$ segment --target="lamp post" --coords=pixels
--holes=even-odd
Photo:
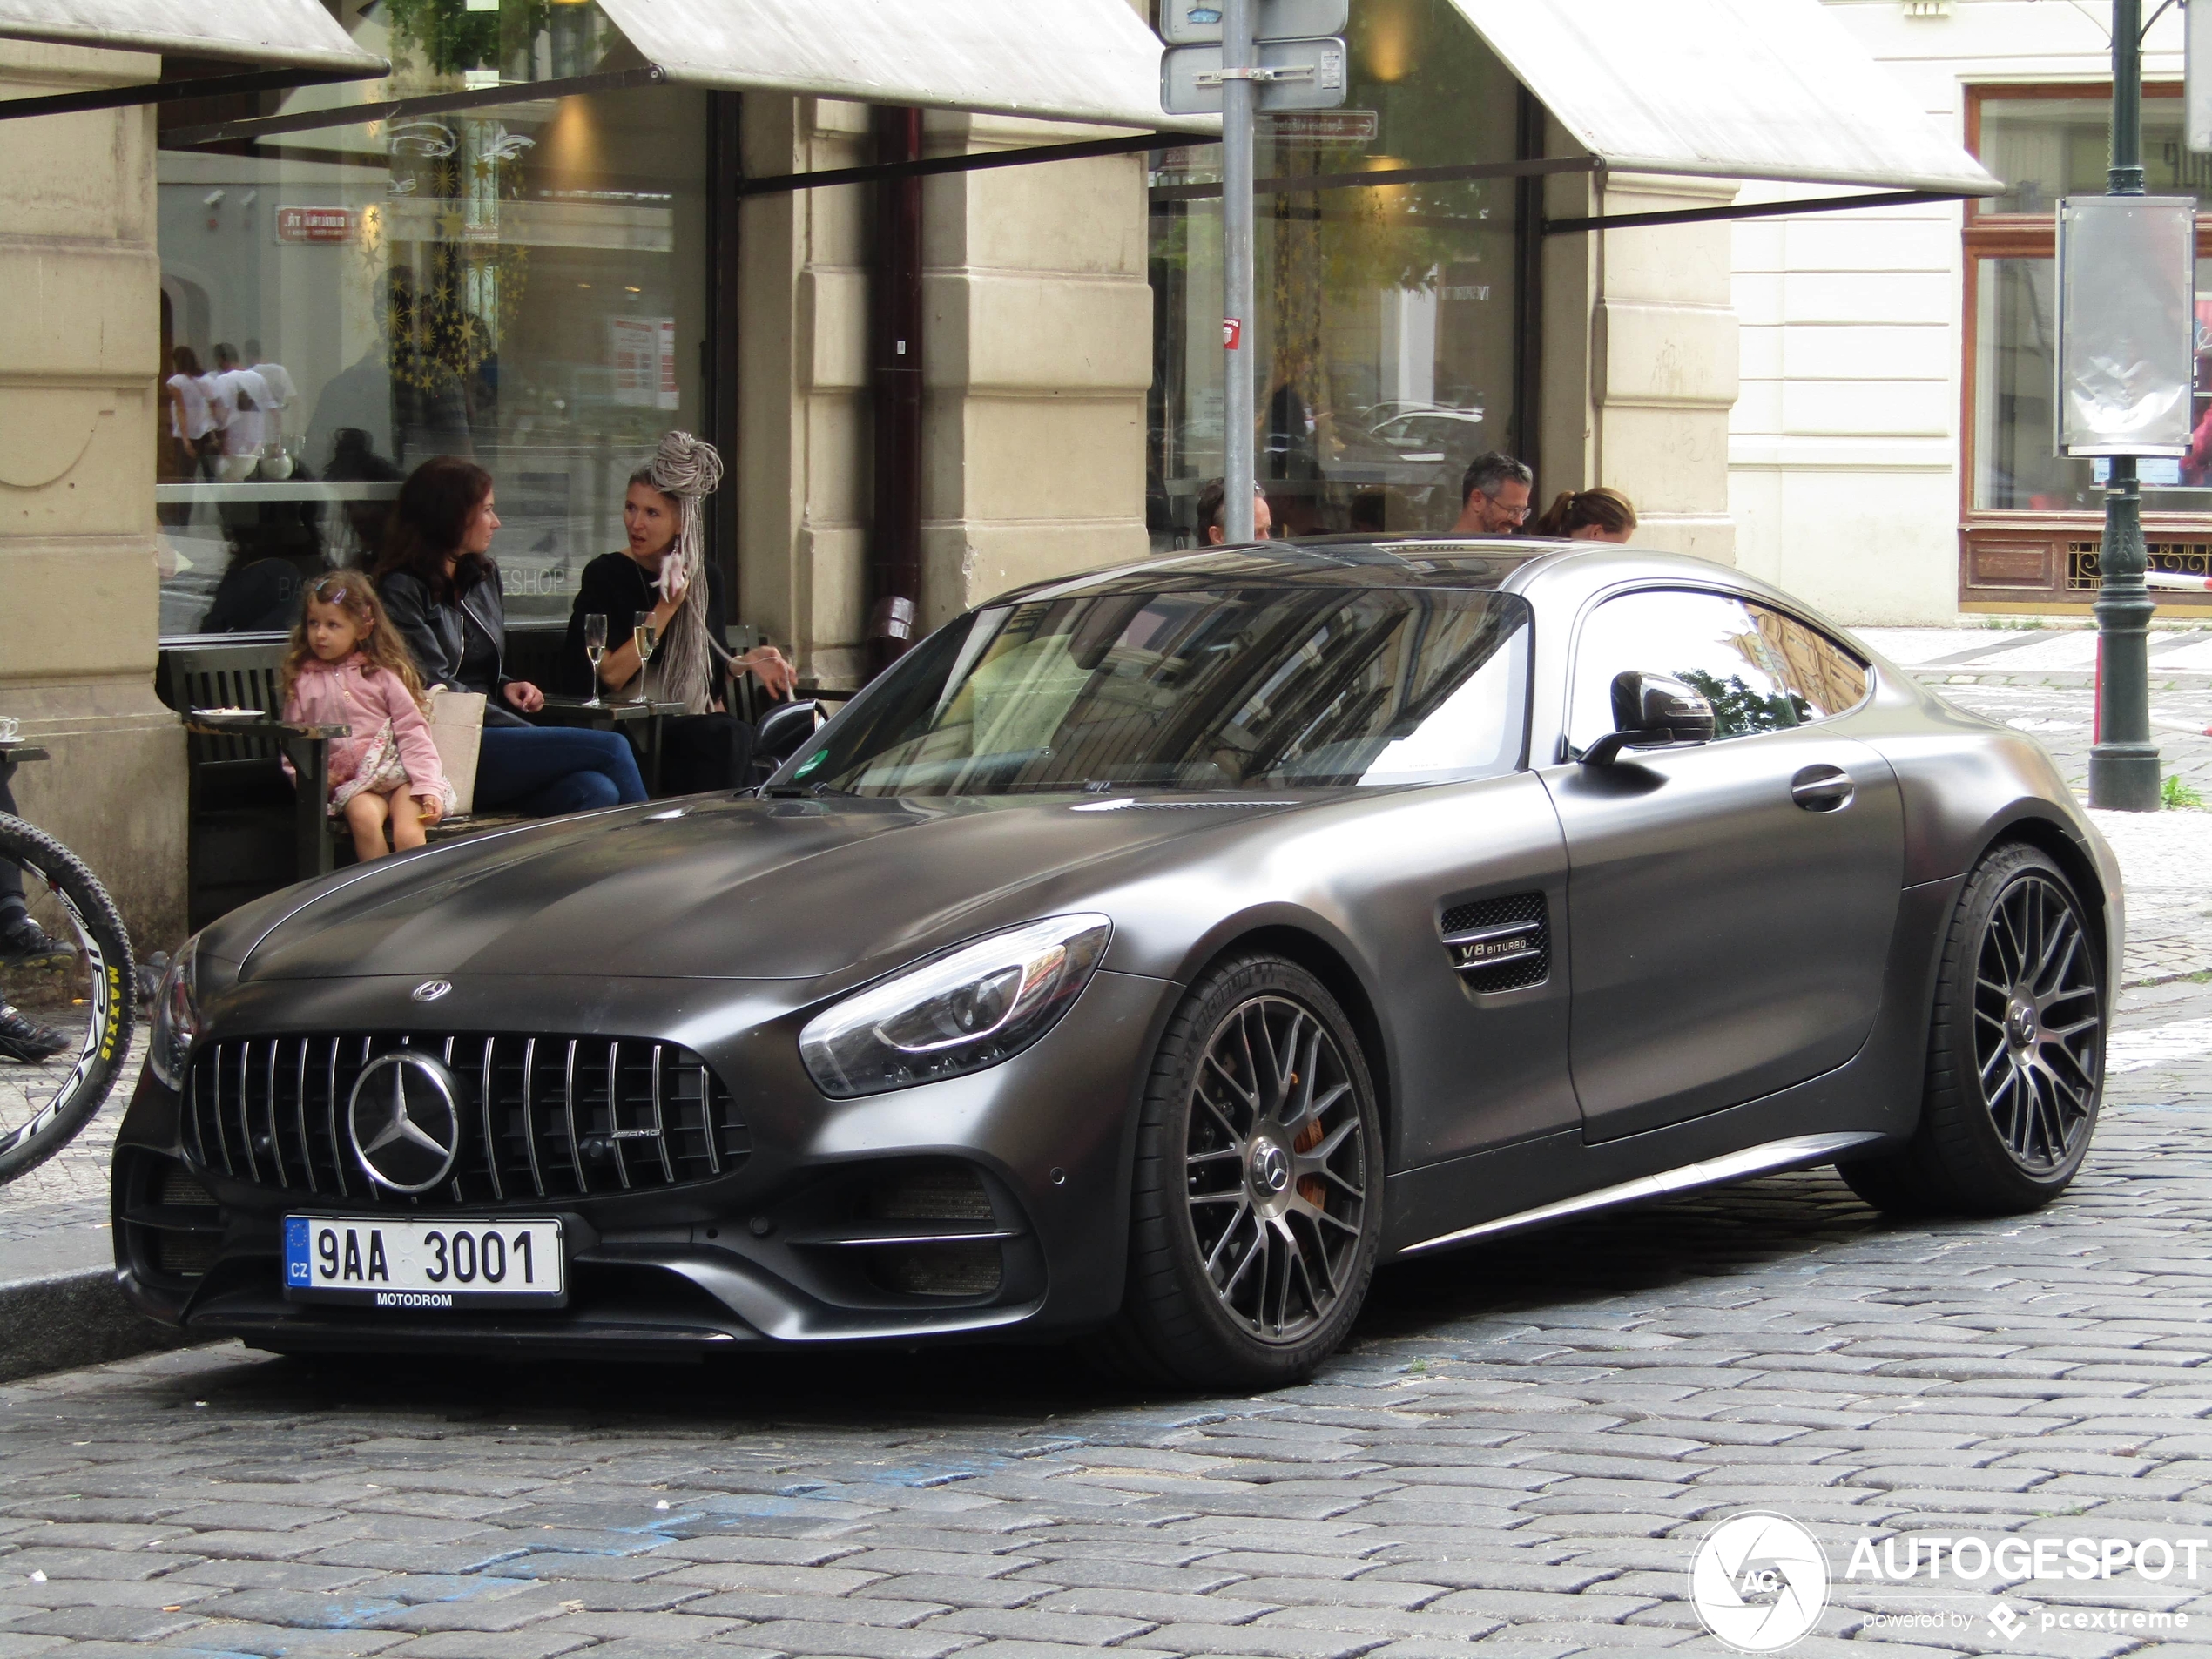
[[[1256,64],[1254,16],[1258,0],[1224,0],[1223,6],[1223,230],[1224,346],[1224,539],[1232,543],[1250,542],[1256,536],[1254,379],[1251,364],[1254,297],[1254,144],[1256,84],[1250,76]]]
[[[2138,461],[2133,455],[2114,455],[2109,462],[2098,596],[2093,608],[2099,629],[2097,725],[2088,766],[2091,806],[2126,811],[2155,811],[2160,806],[2159,753],[2150,737],[2148,702],[2148,625],[2155,608],[2144,581],[2148,558],[2141,527]],[[2107,197],[2144,194],[2141,125],[2141,0],[2114,0],[2112,37],[2113,97]]]

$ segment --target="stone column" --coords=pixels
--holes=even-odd
[[[182,729],[154,694],[159,609],[153,490],[160,422],[154,116],[149,105],[9,122],[0,189],[0,714],[16,715],[53,759],[19,769],[15,794],[24,815],[76,849],[114,894],[141,954],[176,945],[185,920],[185,782]],[[158,58],[138,54],[0,42],[0,91],[17,98],[158,78]]]
[[[1607,484],[1629,495],[1639,513],[1638,544],[1734,563],[1735,529],[1729,508],[1729,421],[1739,384],[1738,322],[1731,298],[1731,227],[1721,222],[1556,236],[1547,246],[1542,442],[1536,497],[1539,511],[1560,490]],[[1553,179],[1548,210],[1554,218],[1656,212],[1724,205],[1736,196],[1732,181],[1615,175],[1600,189],[1582,175]]]

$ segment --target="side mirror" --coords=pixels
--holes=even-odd
[[[1582,756],[1583,765],[1608,765],[1615,763],[1624,749],[1701,744],[1713,739],[1716,719],[1709,699],[1682,680],[1663,674],[1628,671],[1616,675],[1611,687],[1616,730],[1593,745]]]

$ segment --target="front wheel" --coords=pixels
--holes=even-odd
[[[1197,1387],[1268,1387],[1309,1374],[1344,1339],[1365,1299],[1381,1233],[1383,1168],[1379,1117],[1366,1064],[1351,1022],[1325,986],[1306,969],[1280,956],[1241,955],[1212,969],[1187,995],[1164,1034],[1151,1072],[1140,1124],[1133,1191],[1129,1292],[1109,1344],[1123,1367],[1150,1380]]]
[[[2067,873],[2037,848],[2010,843],[1991,852],[1971,874],[1954,913],[1934,1001],[1921,1123],[1912,1140],[1899,1152],[1843,1167],[1840,1172],[1860,1197],[1878,1208],[1901,1213],[2013,1214],[2047,1204],[2067,1187],[2087,1152],[2100,1105],[2109,1009],[2101,961],[2081,901]]]
[[[22,870],[29,918],[41,943],[33,948],[0,951],[0,1184],[11,1180],[44,1162],[80,1131],[105,1099],[130,1048],[135,1010],[134,969],[127,932],[110,896],[82,861],[53,838],[18,818],[0,813],[0,858]]]

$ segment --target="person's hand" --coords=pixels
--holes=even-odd
[[[532,683],[514,680],[503,687],[505,698],[514,708],[525,714],[533,713],[543,708],[545,699],[541,690]]]
[[[796,669],[774,646],[764,645],[753,649],[736,660],[740,671],[749,671],[759,678],[771,694],[780,699],[788,697],[796,687]]]
[[[433,794],[420,794],[415,797],[418,803],[420,820],[426,826],[439,823],[444,815],[444,807],[442,797]]]
[[[664,627],[681,606],[688,590],[688,584],[685,583],[680,571],[671,566],[666,569],[667,592],[653,607],[657,627]]]

